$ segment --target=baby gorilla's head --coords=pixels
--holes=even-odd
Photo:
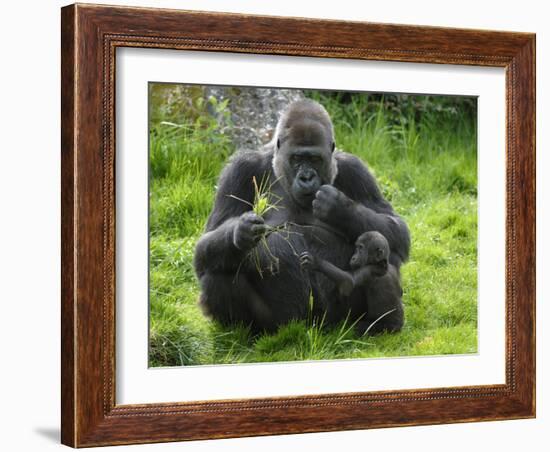
[[[352,269],[357,269],[365,266],[369,264],[374,264],[388,261],[390,251],[388,242],[385,237],[380,233],[376,231],[370,231],[362,234],[357,238],[355,251],[350,261],[350,265]]]

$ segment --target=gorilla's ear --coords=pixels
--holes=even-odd
[[[333,152],[335,149],[335,143],[333,140],[331,148],[331,152]]]
[[[383,258],[384,254],[384,250],[382,248],[378,248],[377,247],[376,252],[377,257],[379,260]]]
[[[277,139],[276,146],[277,149],[280,149],[280,139]]]

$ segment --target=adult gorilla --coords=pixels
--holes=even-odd
[[[349,268],[349,261],[353,253],[355,240],[365,231],[377,230],[385,236],[391,249],[390,262],[398,270],[408,256],[410,239],[407,226],[383,197],[373,176],[362,162],[353,155],[335,150],[333,126],[327,111],[316,102],[305,100],[292,103],[279,120],[272,142],[259,151],[243,151],[235,154],[221,174],[214,205],[203,235],[196,246],[195,267],[202,290],[200,302],[204,312],[225,325],[239,323],[249,324],[254,331],[271,331],[293,319],[307,318],[311,293],[313,297],[314,314],[324,314],[330,323],[346,317],[349,305],[360,303],[361,291],[355,291],[347,298],[341,298],[334,283],[320,273],[303,270],[300,265],[299,254],[307,251],[341,268]],[[272,204],[277,205],[261,217],[252,212],[255,195],[254,180],[268,186]],[[380,319],[377,330],[383,329],[384,319]]]

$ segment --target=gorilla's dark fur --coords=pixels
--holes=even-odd
[[[305,271],[300,264],[300,254],[306,251],[340,268],[348,269],[356,240],[365,231],[378,231],[386,238],[390,249],[389,262],[398,279],[400,266],[408,258],[410,239],[407,226],[383,197],[374,178],[365,165],[356,156],[336,150],[332,123],[326,110],[316,102],[306,100],[293,103],[281,117],[272,142],[259,151],[242,151],[235,154],[220,176],[214,205],[203,235],[196,246],[195,267],[202,290],[200,302],[204,312],[223,324],[248,323],[254,331],[271,331],[293,319],[305,319],[308,315],[309,298],[313,294],[315,314],[325,315],[329,322],[339,321],[357,306],[365,306],[364,297],[356,290],[347,297],[341,296],[335,283],[320,272]],[[253,180],[265,182],[270,188],[271,202],[277,205],[261,217],[252,212],[255,194]],[[383,329],[388,319],[384,318],[377,322],[378,327]],[[402,325],[403,315],[401,310],[397,324]]]
[[[376,231],[364,232],[357,240],[355,250],[350,260],[350,271],[345,271],[325,260],[317,258],[307,251],[301,254],[300,258],[303,267],[313,271],[320,272],[336,284],[340,295],[345,300],[352,295],[350,303],[343,302],[343,310],[350,313],[351,318],[357,320],[356,328],[360,334],[368,332],[373,334],[384,331],[397,331],[402,328],[403,320],[403,306],[401,298],[403,292],[401,288],[399,274],[395,267],[389,263],[390,248],[388,243],[383,235]]]

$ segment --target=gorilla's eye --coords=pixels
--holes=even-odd
[[[315,164],[319,164],[322,160],[321,157],[317,156],[312,156],[311,158],[311,162]]]

